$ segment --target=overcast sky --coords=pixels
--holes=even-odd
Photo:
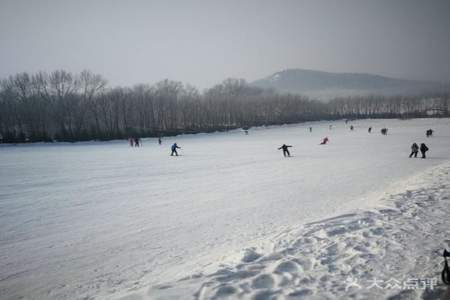
[[[404,78],[450,81],[450,0],[350,0],[272,1],[254,0],[154,1],[36,0],[0,0],[0,78],[20,72],[50,71],[61,68],[75,73],[87,69],[105,76],[112,85],[131,85],[139,83],[152,83],[167,78],[192,84],[200,88],[208,87],[228,77],[239,77],[251,81],[288,68],[302,68],[338,72],[365,72]]]

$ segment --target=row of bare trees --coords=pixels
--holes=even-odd
[[[235,128],[288,123],[325,119],[381,117],[408,117],[425,116],[432,110],[436,110],[444,115],[448,115],[449,95],[433,95],[429,97],[364,97],[336,99],[327,103],[313,101],[298,95],[281,94],[248,85],[244,80],[229,79],[201,93],[194,87],[173,81],[165,80],[152,85],[137,85],[131,88],[108,88],[106,81],[102,76],[86,71],[76,75],[59,69],[49,74],[42,72],[34,74],[20,73],[0,81],[0,141],[8,143],[32,141],[76,141],[98,139],[102,140],[122,138],[130,136],[156,136],[195,132],[205,132]]]
[[[446,94],[430,94],[418,96],[392,96],[388,97],[384,96],[364,96],[341,98],[336,98],[328,104],[328,111],[331,116],[355,118],[403,118],[426,117],[436,117],[449,116],[449,104],[450,95]]]

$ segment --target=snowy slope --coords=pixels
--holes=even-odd
[[[328,129],[329,122],[251,129],[248,137],[239,131],[225,133],[192,135],[165,139],[160,147],[154,139],[145,140],[142,149],[132,149],[122,142],[19,146],[0,148],[0,293],[7,300],[22,296],[32,299],[118,298],[129,294],[137,296],[153,287],[195,274],[216,272],[222,263],[232,266],[241,261],[243,249],[254,247],[263,256],[278,250],[281,235],[298,226],[347,213],[357,208],[368,209],[377,206],[385,193],[405,192],[404,180],[450,160],[450,119],[403,120],[369,120],[354,122],[356,129],[352,133],[343,122],[334,122],[332,131]],[[428,160],[408,159],[410,143],[426,141],[430,149]],[[293,157],[285,159],[277,148],[284,143],[292,144]],[[175,140],[182,148],[180,157],[170,157],[168,148]],[[436,129],[436,136],[426,140],[424,131],[429,128]],[[332,141],[326,147],[317,145],[325,135]],[[389,127],[389,136],[380,136],[380,127]],[[374,126],[373,134],[367,134],[367,126]],[[306,129],[313,125],[312,134]]]
[[[447,289],[441,282],[440,275],[443,260],[441,254],[450,244],[449,218],[450,212],[450,162],[404,182],[405,192],[386,196],[378,207],[365,211],[355,210],[349,213],[318,222],[313,222],[281,232],[277,238],[278,242],[273,251],[265,255],[260,254],[255,248],[246,249],[239,263],[230,265],[223,265],[212,273],[190,277],[153,287],[145,294],[133,294],[121,299],[138,299],[149,298],[154,299],[183,298],[190,294],[199,299],[221,298],[232,299],[422,299],[448,299]]]

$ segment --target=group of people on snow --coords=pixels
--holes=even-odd
[[[411,147],[411,153],[408,157],[417,157],[418,152],[420,151],[422,155],[421,159],[422,158],[425,159],[426,157],[426,152],[430,150],[429,149],[425,143],[421,143],[420,148],[417,143],[413,143]],[[283,153],[284,157],[290,157],[290,153],[288,149],[288,148],[293,146],[284,144],[282,146],[277,149],[279,150],[283,150]],[[433,133],[433,129],[428,129],[426,132],[426,137],[431,137]],[[324,137],[320,145],[324,145],[328,143],[329,140],[328,137]],[[380,131],[382,135],[387,135],[388,129],[383,127]],[[372,127],[368,127],[368,133],[371,133],[372,129]],[[352,125],[351,124],[350,129],[352,131],[354,130],[354,126]],[[312,132],[312,127],[309,127],[309,131]],[[331,129],[333,125],[329,125],[329,129]],[[347,119],[346,122],[347,124]]]
[[[136,137],[132,138],[134,137],[129,137],[128,140],[130,147],[139,147],[141,145],[141,141],[140,138]]]
[[[387,135],[388,129],[386,128],[382,128],[380,131],[382,135]],[[368,127],[368,133],[371,133],[372,131],[372,127],[370,127],[372,126]],[[354,126],[352,124],[350,127],[351,132],[352,131],[354,130]]]
[[[425,143],[421,143],[420,148],[417,143],[414,142],[411,146],[411,152],[409,156],[410,158],[414,156],[416,158],[419,151],[419,149],[422,155],[421,159],[422,158],[425,159],[426,157],[426,153],[429,149]],[[432,136],[434,131],[432,130],[434,129],[428,129],[426,132],[426,137],[428,138]]]
[[[411,153],[409,156],[410,158],[414,156],[416,159],[419,149],[423,157],[420,157],[424,159],[426,158],[426,152],[430,149],[424,144],[426,143],[421,143],[420,148],[417,143],[414,142],[411,147]]]
[[[129,137],[128,140],[130,147],[138,147],[142,145],[140,138],[134,137]],[[176,155],[174,156],[178,156],[178,154],[177,149],[181,149],[182,148],[178,146],[177,143],[174,143],[171,147],[171,156]],[[160,145],[162,144],[162,140],[161,137],[158,137],[158,144]]]
[[[430,150],[425,143],[421,143],[420,147],[415,141],[411,146],[411,152],[409,157],[417,157],[419,150],[423,156],[420,158],[426,159],[426,152]],[[279,150],[283,150],[283,157],[290,157],[291,155],[288,149],[294,146],[284,144],[277,149]],[[128,140],[131,147],[138,147],[142,144],[139,138],[134,138],[130,137]],[[177,149],[182,149],[175,143],[171,145],[171,156],[178,156]],[[319,145],[326,145],[329,141],[329,137],[324,137],[322,141],[321,141]],[[429,137],[433,135],[433,130],[429,128],[426,132],[426,136]],[[381,131],[382,134],[386,136],[388,128],[382,128]],[[161,137],[158,137],[158,144],[161,145],[162,141]],[[368,127],[368,133],[371,133],[372,127]],[[352,130],[355,128],[351,124],[350,129]],[[309,131],[312,132],[312,127],[309,127]],[[248,130],[245,130],[245,134],[248,135]],[[333,125],[329,125],[329,129],[331,129]]]

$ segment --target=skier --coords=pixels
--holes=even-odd
[[[177,149],[181,149],[182,148],[178,146],[177,143],[174,143],[171,147],[171,155],[172,157],[174,153],[176,156],[178,156]]]
[[[309,127],[309,131],[312,132],[312,127]]]
[[[413,143],[411,147],[411,154],[409,156],[410,159],[414,154],[415,159],[416,158],[419,150],[419,145],[418,147],[417,143]]]
[[[140,145],[140,139],[136,137],[135,139],[134,137],[134,141],[135,147],[139,147]]]
[[[430,149],[424,144],[426,143],[421,143],[420,147],[420,151],[422,155],[422,158],[425,159],[426,157],[426,152]]]
[[[288,148],[293,146],[284,144],[279,148],[277,149],[280,150],[281,150],[282,148],[284,157],[288,156],[289,157],[290,157],[290,153],[288,149]]]
[[[161,145],[162,143],[161,137],[158,137],[158,144]]]
[[[328,140],[329,141],[328,137],[325,137],[320,144],[320,145],[324,145],[327,144]]]
[[[426,136],[427,138],[432,136],[433,135],[433,131],[434,130],[430,129],[426,131]]]
[[[372,127],[369,127],[368,129],[368,133],[371,133],[372,129]]]
[[[354,130],[354,126],[352,124],[350,127],[351,132],[352,131]]]
[[[388,129],[386,128],[382,128],[381,131],[382,136],[383,135],[387,135]]]
[[[128,140],[130,147],[133,147],[134,145],[134,143],[133,138],[129,137]]]

